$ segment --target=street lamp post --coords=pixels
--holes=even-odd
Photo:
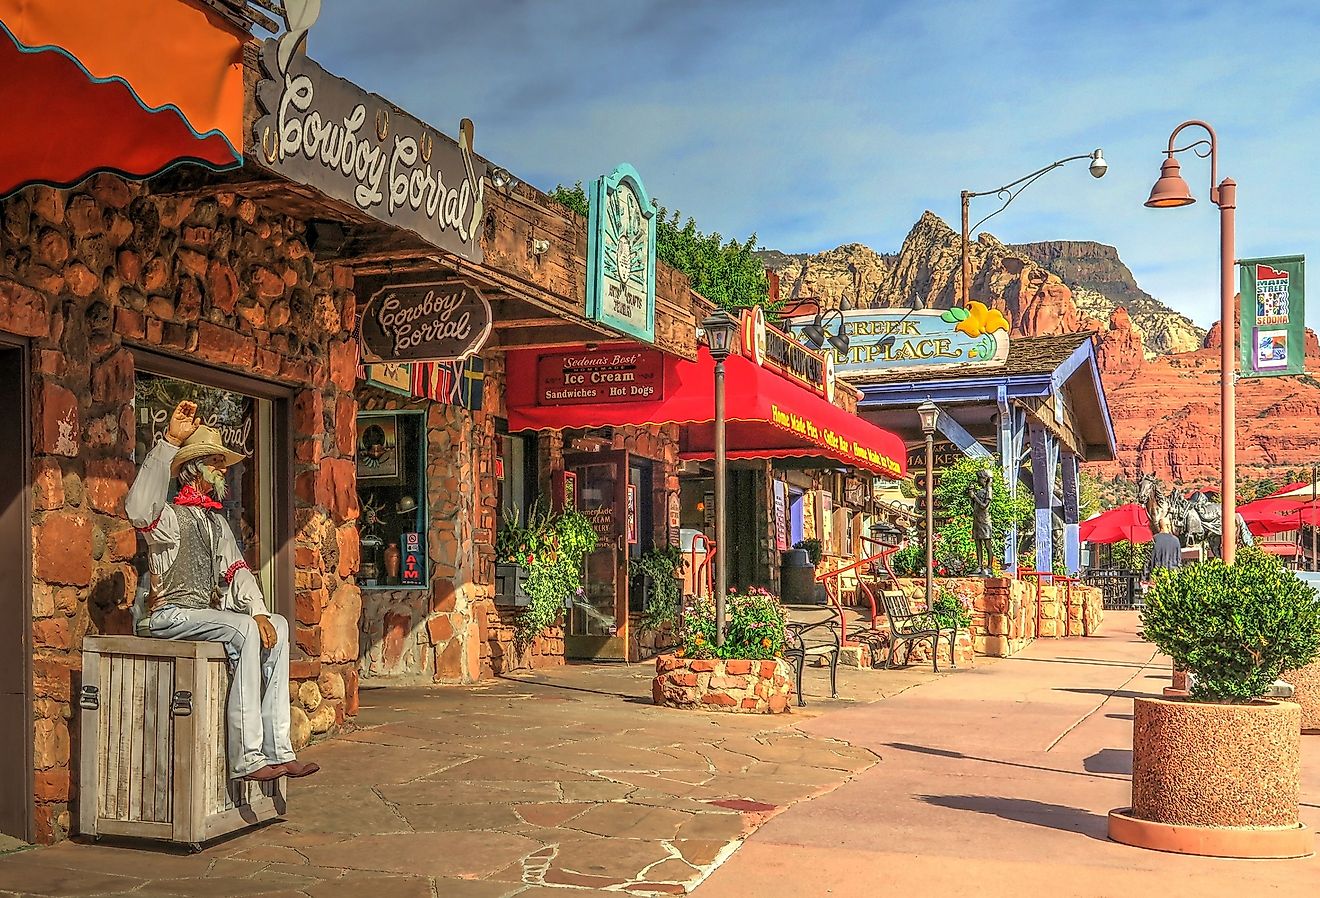
[[[1235,481],[1235,387],[1234,354],[1237,344],[1237,330],[1234,318],[1233,281],[1235,229],[1236,183],[1228,177],[1216,184],[1218,143],[1216,134],[1209,124],[1194,119],[1178,125],[1170,135],[1160,175],[1144,205],[1154,208],[1185,206],[1196,202],[1180,172],[1180,166],[1174,155],[1190,149],[1201,157],[1209,156],[1211,171],[1210,199],[1220,210],[1221,388],[1221,507],[1222,559],[1227,564],[1233,564],[1237,539]],[[1202,139],[1182,147],[1175,147],[1176,138],[1184,129],[1193,126],[1203,128],[1209,135],[1209,139]]]
[[[1090,153],[1066,157],[995,190],[979,192],[962,191],[960,195],[961,205],[961,283],[960,298],[962,306],[967,306],[969,299],[970,265],[969,256],[970,228],[968,224],[970,199],[993,194],[1005,200],[1000,208],[979,220],[974,227],[979,226],[1001,212],[1027,187],[1045,174],[1069,162],[1082,159],[1090,159],[1089,172],[1097,179],[1103,177],[1108,168],[1101,148]]]
[[[726,525],[726,496],[727,464],[725,414],[725,361],[732,351],[733,339],[740,322],[721,308],[701,322],[709,351],[714,363],[714,438],[715,460],[714,508],[715,530],[715,609],[717,646],[723,646],[725,634],[725,608],[727,585],[727,550],[725,545]]]
[[[927,610],[932,609],[933,549],[933,438],[936,428],[940,411],[934,403],[928,400],[917,407],[922,430],[925,436],[925,543],[925,597]]]

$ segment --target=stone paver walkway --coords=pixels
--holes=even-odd
[[[799,726],[825,712],[896,693],[935,678],[927,668],[902,671],[840,671],[840,700],[823,697],[829,679],[824,669],[806,672],[807,710],[780,717],[705,714],[657,708],[650,704],[651,665],[574,666],[475,688],[366,688],[357,731],[304,752],[323,766],[317,777],[291,785],[289,819],[229,839],[193,856],[123,845],[66,844],[0,856],[0,895],[83,896],[130,895],[137,897],[250,895],[316,898],[378,895],[393,898],[535,898],[542,895],[673,894],[691,890],[735,850],[748,833],[788,806],[831,790],[878,763],[875,754],[836,736],[804,735]]]
[[[845,735],[854,746],[873,749],[882,761],[830,793],[788,809],[749,837],[738,851],[695,891],[697,898],[760,898],[783,895],[871,898],[877,894],[1010,896],[1047,895],[1051,898],[1104,898],[1147,894],[1207,898],[1265,895],[1314,898],[1320,885],[1320,859],[1252,861],[1187,857],[1132,848],[1107,840],[1107,810],[1130,803],[1132,696],[1158,693],[1169,681],[1169,664],[1136,636],[1136,614],[1108,613],[1103,637],[1081,640],[1041,640],[1014,658],[929,683],[879,703],[848,708],[803,723],[805,734],[828,738]],[[1320,736],[1303,736],[1302,821],[1320,830]]]

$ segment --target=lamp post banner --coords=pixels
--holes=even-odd
[[[1241,310],[1240,373],[1241,378],[1302,374],[1305,365],[1304,284],[1304,256],[1298,255],[1242,260],[1238,262],[1240,269]]]

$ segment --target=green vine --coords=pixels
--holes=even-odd
[[[670,623],[677,623],[681,606],[681,588],[675,575],[684,565],[682,554],[678,547],[666,546],[645,553],[631,563],[633,571],[648,578],[651,584],[651,593],[643,614],[643,624],[646,629],[657,630]]]
[[[569,598],[583,594],[583,561],[596,548],[597,536],[589,518],[577,511],[568,511],[556,516],[539,504],[530,514],[525,525],[519,524],[516,516],[505,516],[496,542],[497,562],[521,565],[528,571],[523,588],[531,601],[518,617],[514,642],[519,651],[524,650],[543,632],[557,621]]]

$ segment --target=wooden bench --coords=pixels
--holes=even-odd
[[[226,703],[230,673],[224,648],[220,643],[117,636],[88,636],[83,641],[82,683],[78,698],[81,728],[79,830],[88,836],[114,835],[143,837],[185,844],[196,850],[203,842],[285,814],[284,778],[264,783],[228,779]]]
[[[881,593],[884,610],[890,626],[889,650],[885,668],[892,669],[899,645],[904,645],[904,667],[908,662],[912,644],[929,640],[931,644],[931,655],[934,671],[938,672],[939,641],[942,637],[949,639],[950,665],[956,669],[956,649],[958,638],[958,627],[941,627],[929,611],[912,612],[907,595],[897,590],[886,590]]]
[[[784,657],[795,666],[798,706],[805,706],[802,690],[803,671],[807,658],[823,658],[829,661],[831,697],[837,698],[837,668],[841,645],[840,638],[843,622],[838,609],[834,606],[802,605],[784,606],[788,613]]]

